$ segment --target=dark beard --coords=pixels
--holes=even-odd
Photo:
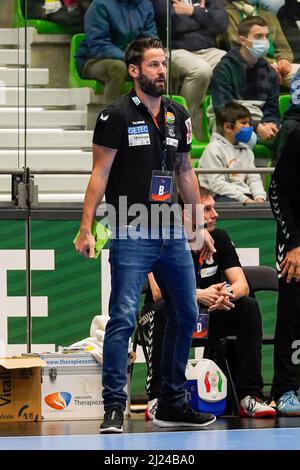
[[[146,75],[140,73],[139,79],[138,79],[141,90],[145,93],[153,97],[158,97],[162,96],[165,92],[165,86],[162,88],[158,88],[156,83],[155,82],[148,79]]]

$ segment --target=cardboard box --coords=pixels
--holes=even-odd
[[[0,358],[0,423],[5,422],[14,422],[41,421],[41,367],[46,364],[38,357],[30,357],[23,357]]]
[[[62,354],[46,354],[41,356],[46,363],[42,370],[42,413],[43,419],[48,421],[55,420],[65,420],[100,419],[104,417],[104,412],[102,394],[102,366],[88,353]],[[129,390],[128,384],[125,390]],[[126,411],[128,412],[128,405]]]

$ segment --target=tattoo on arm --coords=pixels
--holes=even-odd
[[[189,154],[187,153],[176,153],[175,162],[175,171],[176,175],[179,175],[181,173],[186,172],[192,169],[192,167]]]

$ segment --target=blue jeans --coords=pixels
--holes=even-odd
[[[196,299],[196,284],[194,266],[190,250],[182,229],[180,239],[166,239],[162,236],[158,239],[113,239],[110,252],[111,278],[112,287],[109,306],[109,312],[110,318],[107,324],[104,342],[103,357],[103,393],[104,405],[118,402],[125,406],[127,397],[124,390],[127,380],[128,342],[135,328],[137,314],[142,287],[148,273],[152,271],[160,286],[167,306],[167,320],[162,355],[162,383],[160,400],[177,405],[181,404],[185,398],[184,385],[186,380],[185,371],[191,344],[192,334],[195,329],[198,315],[198,311]]]

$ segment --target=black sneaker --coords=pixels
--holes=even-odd
[[[158,426],[163,427],[203,427],[213,423],[217,419],[213,414],[197,412],[185,403],[179,407],[167,404],[165,405],[158,404],[158,406],[153,423]]]
[[[122,404],[118,403],[113,404],[105,406],[105,410],[104,419],[100,426],[100,433],[122,433],[123,431],[124,408]]]

